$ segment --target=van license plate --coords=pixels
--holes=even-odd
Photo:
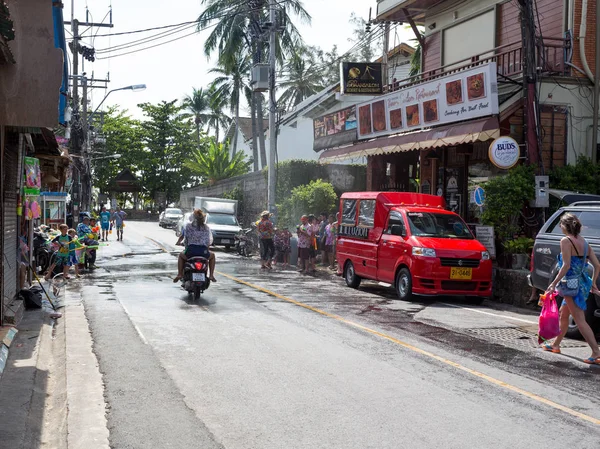
[[[204,273],[192,273],[192,281],[195,282],[203,282],[206,280],[205,275]]]
[[[230,244],[231,242],[231,240],[229,239],[222,239],[222,244]]]
[[[463,280],[471,280],[472,278],[472,268],[451,267],[450,279]]]

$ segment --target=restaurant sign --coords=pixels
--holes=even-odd
[[[352,106],[318,118],[313,120],[314,132],[314,140],[313,149],[316,151],[335,147],[346,144],[353,143],[357,138],[357,129],[356,106]]]
[[[424,83],[402,89],[358,105],[358,139],[365,139],[410,131],[492,115],[499,112],[497,88],[496,63],[492,62],[475,68],[463,71]]]
[[[379,95],[383,93],[383,65],[380,63],[365,63],[343,62],[341,65],[341,94],[369,95]]]

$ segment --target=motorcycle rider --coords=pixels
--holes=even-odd
[[[214,276],[214,272],[216,261],[214,252],[209,252],[209,247],[212,242],[212,232],[205,222],[206,216],[202,210],[196,209],[190,218],[191,222],[185,225],[179,238],[176,245],[181,245],[184,241],[185,250],[181,252],[178,258],[178,274],[173,280],[174,284],[183,278],[185,264],[188,258],[195,257],[203,257],[209,260],[209,279],[213,282],[217,281]]]
[[[90,214],[86,212],[83,215],[82,219],[82,223],[79,223],[77,227],[77,233],[80,242],[87,246],[91,246],[98,247],[98,241],[92,238],[93,232],[90,226]],[[95,269],[96,252],[95,248],[90,250],[87,250],[85,258],[85,265],[90,269]]]

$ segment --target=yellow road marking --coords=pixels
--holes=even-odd
[[[480,372],[464,366],[458,363],[417,347],[386,334],[346,319],[284,296],[272,291],[221,272],[216,272],[221,276],[287,302],[312,311],[324,316],[334,319],[345,324],[359,329],[387,340],[414,352],[450,366],[484,380],[490,383],[528,398],[593,424],[600,426],[600,419],[587,415],[528,391],[515,386]]]
[[[162,251],[166,253],[170,253],[170,251],[162,244],[156,240],[152,238],[145,236],[143,236],[147,239],[151,241],[157,245]]]

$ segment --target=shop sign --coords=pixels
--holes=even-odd
[[[368,239],[369,235],[369,228],[365,227],[361,227],[344,225],[340,225],[338,232],[338,235],[342,236],[346,236],[365,239]]]
[[[313,120],[314,134],[314,139],[313,150],[318,151],[324,149],[331,148],[354,142],[357,138],[357,131],[356,106],[352,106],[323,116]]]
[[[380,63],[366,63],[344,62],[341,65],[341,90],[342,94],[368,95],[381,95],[383,92],[383,65]]]
[[[463,71],[425,83],[399,90],[358,105],[358,139],[365,139],[416,130],[493,115],[499,113],[497,86],[496,63],[491,63]]]
[[[491,257],[495,258],[496,254],[494,232],[494,226],[476,226],[475,229],[476,239],[487,249],[491,256]]]
[[[489,157],[492,163],[497,167],[501,169],[509,169],[516,165],[520,156],[520,148],[518,143],[513,138],[506,136],[502,136],[493,141],[490,145],[489,150]]]

